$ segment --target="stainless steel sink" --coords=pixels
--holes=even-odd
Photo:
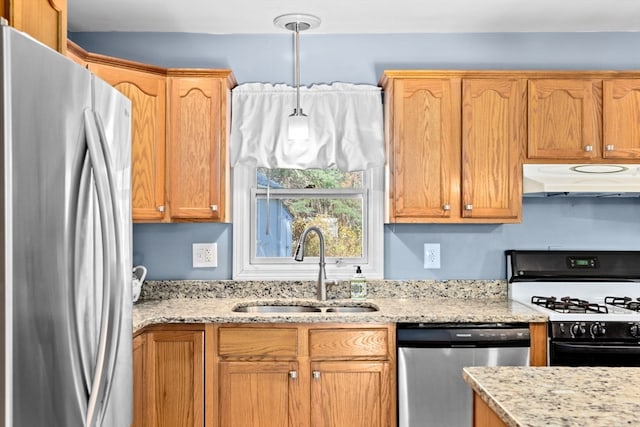
[[[258,302],[239,305],[231,309],[235,312],[258,313],[347,313],[357,313],[376,312],[380,309],[372,304],[362,305],[325,305],[321,306],[311,305],[304,303],[265,303]]]
[[[263,313],[288,313],[311,312],[321,312],[321,308],[319,307],[304,305],[291,305],[281,304],[267,305],[250,305],[243,305],[232,308],[234,312]]]

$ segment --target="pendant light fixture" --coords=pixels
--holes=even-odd
[[[304,14],[286,14],[278,16],[274,20],[274,24],[279,27],[286,29],[294,33],[295,73],[296,101],[296,106],[293,112],[288,119],[288,140],[299,141],[309,140],[309,120],[308,116],[304,114],[300,104],[300,84],[299,49],[299,32],[317,27],[320,23],[320,19],[314,15]]]

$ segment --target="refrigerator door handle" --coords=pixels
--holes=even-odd
[[[118,251],[120,235],[119,230],[122,225],[118,223],[116,212],[117,199],[113,193],[114,183],[111,163],[107,149],[104,133],[100,120],[93,111],[86,109],[84,112],[87,146],[93,169],[100,216],[102,240],[104,246],[103,253],[104,273],[101,323],[95,372],[92,382],[87,411],[87,427],[101,426],[111,386],[111,379],[114,372],[121,318],[124,286],[119,286],[118,281],[122,276],[121,255]]]

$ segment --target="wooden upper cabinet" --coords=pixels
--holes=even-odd
[[[531,159],[591,159],[601,157],[601,80],[573,78],[568,79],[530,79],[528,85],[528,148],[527,157]]]
[[[390,175],[389,180],[389,222],[459,222],[504,223],[521,221],[522,187],[521,169],[526,132],[526,79],[484,76],[476,78],[463,72],[399,72],[389,72],[383,80],[385,91],[385,128]]]
[[[400,79],[394,80],[386,96],[392,96],[392,111],[387,113],[387,119],[389,146],[389,163],[393,177],[390,184],[390,222],[416,222],[447,219],[459,210],[460,164],[460,79]]]
[[[522,192],[522,155],[526,134],[526,79],[464,79],[462,98],[462,217],[487,219],[496,218],[504,220],[519,220],[521,216]]]
[[[603,157],[609,159],[640,159],[640,79],[610,79],[603,82]]]
[[[124,61],[120,64],[95,63],[89,60],[89,69],[104,80],[108,82],[132,101],[132,217],[135,222],[143,221],[156,222],[168,220],[165,196],[165,153],[166,137],[165,133],[166,89],[166,80],[164,76],[150,70],[145,71],[129,68]]]
[[[39,41],[63,54],[66,52],[67,36],[67,4],[66,0],[2,0],[2,16],[6,18],[11,26],[19,30],[27,33]]]
[[[237,83],[230,70],[202,69],[169,69],[87,52],[70,41],[68,57],[81,64],[86,64],[92,72],[109,83],[130,99],[132,103],[132,214],[134,222],[207,221],[228,221],[230,217],[230,168],[228,162],[227,146],[230,127],[230,90]]]
[[[170,109],[169,126],[169,195],[172,219],[220,221],[228,220],[227,203],[229,180],[227,153],[227,145],[228,125],[226,121],[229,95],[228,73],[216,76],[169,76]],[[179,73],[178,69],[171,72]]]

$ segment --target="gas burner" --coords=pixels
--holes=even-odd
[[[605,299],[605,304],[608,304],[634,311],[640,312],[640,297],[634,301],[629,297],[620,297],[606,296]]]
[[[608,308],[603,305],[595,303],[590,303],[589,301],[577,298],[563,297],[558,301],[556,297],[532,296],[531,303],[541,306],[559,313],[587,313],[604,314],[608,313]]]

